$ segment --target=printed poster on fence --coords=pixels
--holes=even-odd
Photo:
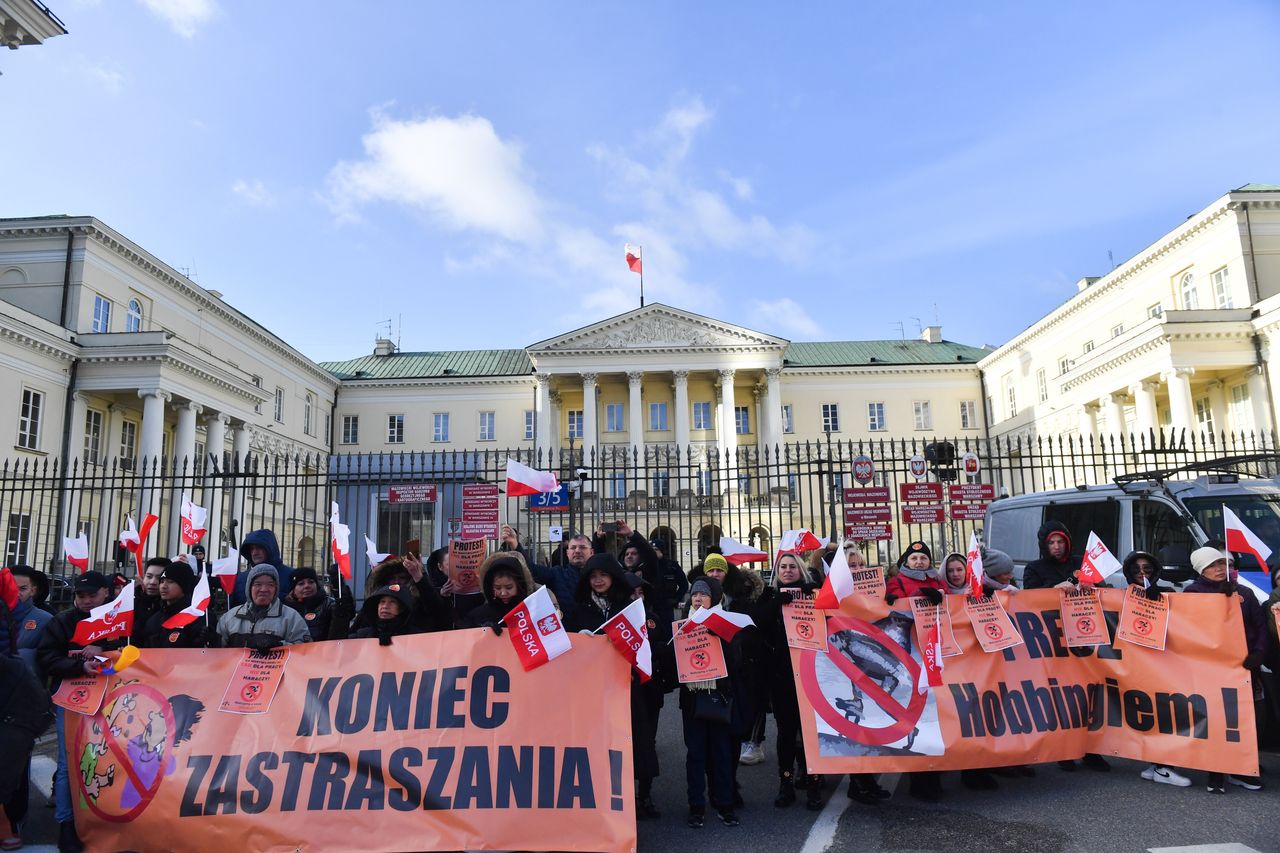
[[[850,596],[827,620],[828,647],[825,651],[791,650],[808,766],[816,773],[901,772],[993,767],[1080,758],[1089,751],[1157,764],[1176,754],[1179,767],[1254,776],[1258,763],[1250,674],[1238,664],[1246,655],[1240,607],[1226,596],[1164,595],[1178,630],[1169,634],[1164,652],[1122,642],[1072,649],[1065,644],[1057,589],[1023,591],[1005,604],[1020,643],[1000,652],[983,652],[959,595],[945,598],[962,655],[947,658],[940,687],[929,688],[911,609],[903,600],[891,605]],[[1124,590],[1099,589],[1106,618],[1115,619],[1124,602]]]
[[[796,589],[786,590],[792,597],[792,601],[782,607],[783,622],[788,646],[794,648],[821,650],[825,645],[825,631],[822,626],[824,614],[814,609],[813,603],[815,595],[811,593],[803,593]]]
[[[572,666],[523,671],[510,640],[484,628],[398,637],[387,647],[372,639],[292,645],[285,679],[267,713],[247,717],[216,712],[224,689],[243,657],[242,650],[148,649],[133,666],[109,679],[103,707],[93,716],[68,715],[67,734],[77,826],[88,850],[369,851],[494,849],[632,852],[636,845],[630,718],[630,668],[605,637],[571,636]]]

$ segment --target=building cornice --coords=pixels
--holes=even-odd
[[[499,377],[450,377],[363,379],[345,379],[341,381],[342,390],[401,388],[431,388],[486,387],[518,387],[526,389],[538,387],[533,373],[526,375]]]
[[[977,363],[963,363],[947,364],[923,365],[830,366],[786,367],[782,368],[782,378],[802,376],[837,376],[841,375],[862,376],[897,375],[924,375],[941,373],[948,374],[971,374],[976,377],[980,373]]]
[[[23,324],[6,315],[0,315],[0,338],[13,341],[40,353],[65,361],[71,361],[75,359],[78,349],[74,343],[40,331]]]
[[[190,358],[188,354],[176,351],[168,344],[120,347],[83,347],[81,360],[84,365],[127,364],[149,364],[161,369],[167,367],[175,369],[219,389],[230,393],[256,405],[268,401],[271,397],[266,391],[215,366]]]

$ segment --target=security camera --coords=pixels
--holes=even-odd
[[[579,480],[585,480],[590,479],[589,469],[581,467],[577,467],[574,472],[575,477]]]

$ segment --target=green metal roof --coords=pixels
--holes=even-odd
[[[1280,192],[1280,185],[1275,184],[1257,183],[1249,183],[1232,191],[1235,192]]]
[[[988,354],[988,350],[947,341],[932,344],[921,340],[883,340],[877,341],[792,342],[785,351],[784,367],[826,367],[883,364],[893,365],[975,363]]]
[[[346,361],[321,363],[321,367],[333,374],[340,380],[359,379],[404,379],[526,375],[532,372],[532,364],[524,349],[442,351],[434,352],[399,352],[386,356],[369,355]]]

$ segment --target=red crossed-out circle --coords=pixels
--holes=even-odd
[[[167,760],[167,754],[160,758],[161,766],[150,786],[144,785],[134,769],[127,748],[127,739],[123,744],[113,737],[104,713],[100,710],[94,716],[82,715],[74,742],[76,761],[83,753],[83,748],[90,738],[92,723],[97,722],[103,734],[109,752],[134,786],[140,796],[138,804],[119,815],[105,811],[87,794],[83,774],[77,769],[71,774],[76,781],[76,787],[88,807],[97,817],[112,823],[130,823],[149,806],[165,776],[164,765]],[[171,749],[175,730],[175,722],[168,698],[154,688],[136,683],[119,685],[105,696],[101,708],[109,707],[118,696],[132,693],[149,698],[160,710],[166,725],[165,752]]]
[[[1132,623],[1134,631],[1139,634],[1146,636],[1152,632],[1153,628],[1152,622],[1144,617],[1139,616],[1134,618]]]
[[[801,684],[815,712],[837,732],[857,742],[868,745],[883,746],[902,739],[916,727],[927,702],[927,693],[912,689],[910,702],[904,707],[842,653],[830,651],[831,636],[843,630],[855,631],[878,642],[906,667],[915,685],[921,677],[920,665],[905,649],[878,627],[859,619],[844,615],[827,617],[827,658],[885,713],[895,720],[886,727],[867,727],[853,722],[833,707],[821,690],[816,673],[816,650],[802,650],[800,672]]]
[[[1002,628],[999,624],[993,622],[985,626],[984,631],[992,640],[998,640],[1002,638],[1004,632]]]
[[[1093,634],[1095,625],[1090,617],[1084,617],[1077,620],[1076,625],[1077,629],[1083,634]]]

